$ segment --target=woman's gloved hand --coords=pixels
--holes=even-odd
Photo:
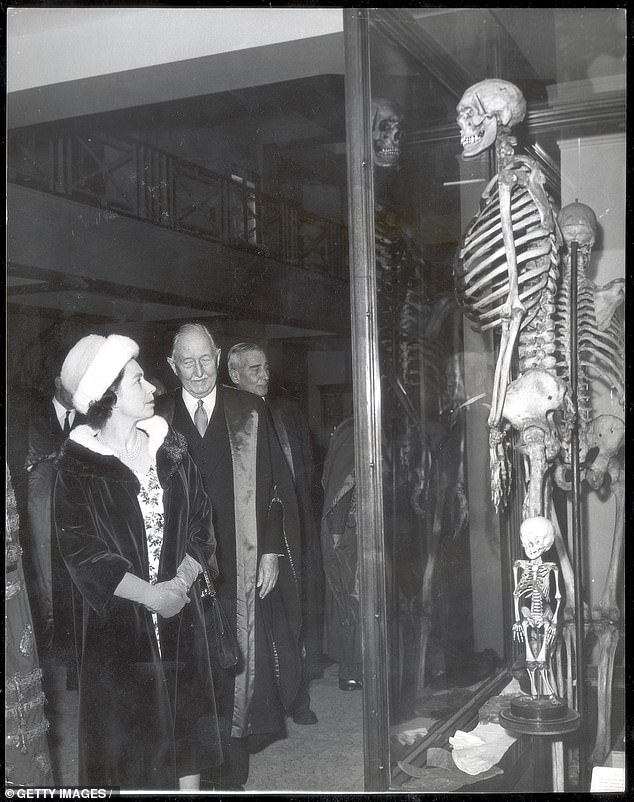
[[[187,589],[184,585],[183,580],[179,577],[175,577],[168,581],[160,582],[153,585],[153,592],[152,597],[146,605],[150,610],[164,618],[169,618],[178,614],[186,604],[190,603],[190,599],[187,594]]]

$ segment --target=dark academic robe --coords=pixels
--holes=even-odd
[[[217,593],[232,618],[241,652],[241,660],[235,672],[227,672],[215,666],[216,687],[219,715],[230,717],[232,738],[252,737],[253,747],[267,737],[285,732],[285,714],[297,695],[301,671],[299,645],[301,622],[299,587],[301,567],[298,514],[292,480],[261,399],[250,393],[218,385],[215,407],[204,436],[200,436],[183,402],[181,389],[157,398],[156,410],[186,437],[190,453],[202,474],[211,501],[220,575],[216,583]],[[265,553],[279,553],[279,577],[275,588],[263,601],[259,597],[256,582],[260,556]],[[277,496],[283,504],[272,502]]]
[[[307,662],[318,668],[321,660],[323,649],[323,637],[324,581],[319,530],[313,505],[314,463],[309,428],[297,405],[291,400],[278,395],[265,399],[270,411],[277,436],[294,479],[300,519],[302,558],[303,637]]]
[[[76,428],[63,447],[54,492],[54,515],[60,549],[74,583],[83,600],[82,638],[78,646],[80,657],[79,696],[79,785],[92,787],[117,786],[127,789],[177,789],[177,777],[218,765],[222,759],[204,615],[197,581],[190,590],[190,601],[177,616],[167,619],[158,617],[162,654],[157,643],[152,615],[143,605],[114,595],[114,591],[127,571],[149,582],[146,532],[138,499],[139,483],[135,475],[95,440],[93,430],[86,426]],[[158,581],[171,580],[186,554],[206,560],[212,577],[218,575],[209,501],[200,475],[181,436],[169,428],[164,420],[156,416],[137,425],[150,435],[150,452],[156,451],[157,474],[163,490],[164,526]]]
[[[358,544],[356,526],[354,430],[353,419],[347,419],[338,426],[332,436],[325,460],[322,481],[324,492],[324,505],[321,526],[321,537],[324,571],[326,579],[326,637],[328,654],[341,665],[360,664],[362,659],[361,650],[361,631],[358,574]],[[345,677],[356,680],[361,677]]]
[[[26,471],[27,506],[26,525],[22,527],[25,568],[38,646],[42,649],[55,647],[58,652],[64,653],[71,648],[73,640],[73,616],[68,573],[60,556],[52,526],[52,495],[56,472],[55,460],[65,439],[52,400],[48,400],[29,417],[27,452],[24,466]],[[83,423],[83,417],[77,413],[73,421],[73,427]]]

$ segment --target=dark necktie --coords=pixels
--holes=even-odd
[[[71,431],[70,417],[72,410],[66,410],[65,417],[63,427],[63,434],[66,439]]]
[[[195,411],[194,418],[194,422],[199,434],[203,437],[205,433],[208,423],[208,417],[206,412],[204,406],[203,400],[199,400],[198,405]]]

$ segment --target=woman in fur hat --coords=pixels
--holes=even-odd
[[[202,559],[206,561],[212,577],[218,575],[209,501],[185,443],[154,410],[154,386],[146,380],[137,360],[139,346],[128,337],[87,335],[69,351],[61,371],[61,381],[72,397],[75,408],[86,416],[86,424],[73,429],[63,449],[54,494],[54,515],[61,554],[84,604],[80,632],[79,785],[87,786],[117,786],[124,789],[197,789],[201,770],[222,762],[203,610],[197,580]]]

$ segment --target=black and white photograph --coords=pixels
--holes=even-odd
[[[18,3],[5,7],[6,282],[5,315],[5,797],[315,797],[577,794],[627,793],[626,761],[625,524],[633,509],[625,494],[626,358],[625,320],[627,8],[334,7],[312,5],[195,6]]]

